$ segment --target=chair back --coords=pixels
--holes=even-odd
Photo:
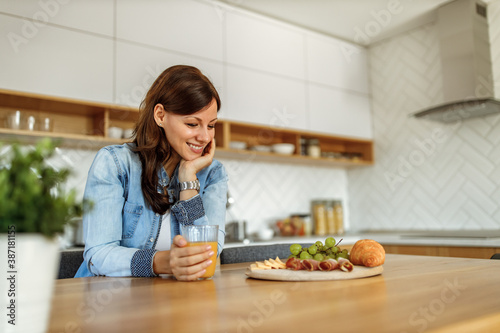
[[[287,244],[256,245],[226,248],[221,252],[220,259],[221,264],[228,264],[244,262],[263,261],[271,258],[275,259],[278,256],[283,262],[291,255],[289,248],[292,243]],[[312,245],[310,244],[301,244],[304,247]]]
[[[61,252],[61,256],[59,269],[58,278],[59,279],[73,278],[84,260],[83,259],[83,250],[67,250]]]

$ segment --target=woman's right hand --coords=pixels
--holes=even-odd
[[[207,268],[211,263],[210,257],[214,254],[210,246],[211,245],[189,246],[185,238],[178,234],[174,239],[171,247],[169,259],[171,273],[175,276],[177,280],[188,281],[192,281],[196,280],[204,274]]]

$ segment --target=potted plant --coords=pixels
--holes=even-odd
[[[64,227],[73,217],[81,215],[83,206],[77,199],[75,190],[65,191],[62,186],[71,172],[67,169],[58,170],[48,164],[47,160],[52,156],[55,150],[55,143],[48,138],[40,141],[33,150],[13,144],[9,147],[2,147],[4,151],[0,155],[0,248],[2,267],[7,267],[3,273],[7,275],[0,278],[1,308],[7,311],[7,317],[2,320],[1,326],[5,327],[4,332],[14,331],[19,332],[45,332],[48,324],[52,291],[59,264],[59,244],[56,236],[63,233]]]

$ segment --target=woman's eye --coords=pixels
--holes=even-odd
[[[192,127],[196,127],[197,125],[198,124],[189,123],[185,125],[188,125],[186,126]]]
[[[214,129],[215,127],[215,125],[209,125],[208,128],[210,129]]]

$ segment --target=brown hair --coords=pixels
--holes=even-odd
[[[143,195],[146,201],[155,213],[164,214],[170,206],[168,196],[157,192],[158,180],[158,171],[161,167],[172,155],[172,149],[166,138],[164,130],[156,124],[154,117],[154,109],[157,104],[161,104],[167,112],[182,115],[189,115],[201,110],[215,99],[219,111],[221,103],[219,96],[215,88],[208,78],[198,69],[192,66],[177,65],[168,68],[155,80],[141,104],[139,119],[135,127],[134,151],[139,154],[142,166],[141,183]]]

